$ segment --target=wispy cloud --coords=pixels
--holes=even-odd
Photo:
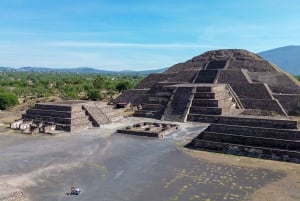
[[[52,47],[70,47],[91,48],[140,48],[159,49],[163,48],[165,49],[174,48],[214,48],[214,46],[208,45],[203,44],[203,45],[199,44],[183,43],[136,43],[124,43],[104,42],[83,42],[65,41],[62,41],[58,42],[52,42],[45,44]]]

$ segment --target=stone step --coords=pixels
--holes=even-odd
[[[159,91],[161,92],[155,92],[155,97],[160,97],[169,98],[172,94],[172,92],[163,92]]]
[[[71,118],[71,116],[72,112],[70,111],[59,111],[49,110],[37,109],[33,108],[26,111],[26,113],[30,115],[43,116],[55,117],[66,118]]]
[[[148,98],[148,103],[146,104],[164,104],[168,103],[169,99],[170,98],[159,97],[155,97],[153,96]]]
[[[215,93],[211,92],[199,92],[194,94],[194,99],[214,99],[216,98]]]
[[[216,107],[220,106],[218,104],[218,100],[212,99],[194,99],[192,103],[192,106],[207,107]]]
[[[198,139],[194,139],[191,143],[186,146],[190,148],[209,151],[218,152],[229,154],[239,155],[258,158],[262,158],[276,160],[286,161],[291,162],[300,163],[300,152],[287,150],[277,149],[272,148],[260,147],[247,146],[235,144],[227,143],[223,143],[205,140]]]
[[[227,61],[220,61],[214,60],[216,61],[210,61],[207,66],[206,68],[207,70],[220,69],[224,69],[226,65]]]
[[[195,83],[214,83],[215,79],[216,79],[218,72],[218,70],[201,70],[198,75],[198,76],[195,81]]]
[[[256,127],[240,126],[236,125],[218,124],[211,124],[206,130],[206,131],[219,133],[236,134],[245,136],[249,136],[267,138],[273,138],[289,140],[300,140],[300,131],[298,130],[281,129],[267,128]]]
[[[160,118],[161,116],[161,111],[156,111],[152,110],[154,111],[148,110],[139,110],[135,112],[133,116],[138,117],[154,118]]]
[[[71,112],[72,108],[72,106],[68,105],[59,105],[43,104],[38,103],[36,104],[35,104],[34,108],[37,109],[44,110],[59,111],[67,111]]]
[[[219,116],[215,115],[211,115],[195,114],[188,114],[187,121],[197,122],[208,123],[217,123],[219,118]]]
[[[200,87],[197,87],[196,90],[197,94],[199,92],[212,92],[212,87],[208,86],[204,86]]]
[[[72,120],[71,118],[57,118],[45,116],[40,116],[27,114],[23,114],[22,117],[24,119],[25,119],[42,120],[46,122],[51,122],[61,124],[70,124]]]
[[[300,141],[288,140],[269,138],[256,137],[239,135],[220,133],[204,131],[204,132],[200,134],[197,138],[199,137],[201,139],[211,141],[220,142],[225,143],[238,144],[246,146],[263,147],[275,148],[280,149],[292,150],[296,151],[300,151]]]
[[[192,106],[190,109],[190,114],[200,114],[215,115],[221,115],[222,113],[222,108],[214,107],[198,107]]]
[[[161,104],[143,104],[142,106],[143,110],[161,110],[164,106]]]
[[[193,114],[189,114],[188,117],[188,121],[200,122],[209,123],[216,123],[220,124],[237,125],[242,126],[259,127],[268,128],[287,129],[297,129],[297,121],[291,120],[270,119],[255,118],[237,117],[224,116],[210,115]]]

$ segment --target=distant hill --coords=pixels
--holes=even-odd
[[[147,75],[153,73],[160,73],[166,70],[168,68],[163,68],[154,70],[134,71],[129,70],[119,71],[110,71],[92,68],[88,67],[70,68],[57,68],[37,67],[22,67],[18,68],[4,67],[0,67],[0,71],[10,71],[29,72],[49,72],[68,73],[79,73],[90,74],[94,73],[99,74],[115,74],[134,75]]]
[[[300,75],[300,46],[285,46],[287,47],[282,47],[273,49],[258,53],[260,56],[269,61],[272,63],[276,64],[278,66],[283,70],[289,73],[296,75]]]

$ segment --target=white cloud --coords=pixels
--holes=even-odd
[[[101,42],[86,42],[66,41],[61,41],[57,42],[53,42],[47,43],[45,44],[52,47],[70,47],[91,48],[95,48],[93,47],[100,48],[144,48],[155,49],[159,49],[164,48],[162,49],[177,48],[215,48],[215,46],[186,43],[135,43],[121,43]]]

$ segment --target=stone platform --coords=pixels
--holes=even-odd
[[[117,133],[124,134],[141,136],[154,137],[162,138],[166,135],[178,129],[179,127],[179,125],[174,124],[160,123],[146,122],[142,122],[140,123],[132,125],[134,126],[129,126],[123,129],[119,129],[118,128]]]
[[[36,133],[40,132],[45,133],[50,133],[55,130],[67,131],[68,132],[73,132],[77,130],[90,128],[91,127],[98,127],[101,125],[111,123],[118,120],[122,118],[122,116],[118,110],[113,109],[113,107],[106,104],[102,102],[82,101],[63,101],[65,102],[60,102],[38,103],[32,108],[26,111],[26,113],[22,115],[22,119],[15,122],[11,124],[11,128],[16,129],[20,129],[27,133]]]
[[[211,151],[254,157],[300,163],[300,132],[297,128],[297,121],[287,120],[266,119],[254,118],[230,117],[219,117],[215,116],[208,119],[206,116],[206,120],[209,120],[211,124],[208,128],[201,133],[190,143],[186,147],[188,148]]]

